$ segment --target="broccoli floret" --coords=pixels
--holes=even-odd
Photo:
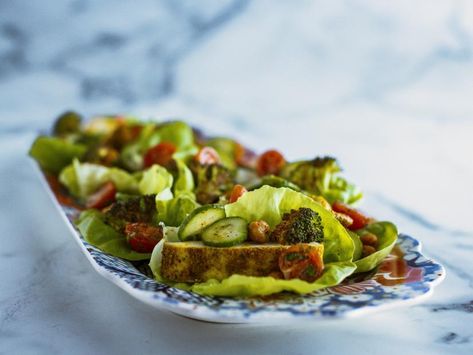
[[[322,242],[324,238],[324,230],[321,218],[319,214],[311,209],[307,208],[301,208],[284,214],[282,220],[275,228],[270,237],[271,241],[281,244],[292,244],[318,242]]]
[[[315,167],[324,169],[333,173],[333,172],[337,172],[341,171],[341,169],[336,159],[332,157],[328,156],[324,156],[326,157],[317,157],[313,159],[313,160],[308,163],[310,163]]]
[[[105,210],[105,222],[121,233],[126,223],[135,223],[139,222],[146,223],[153,223],[157,214],[155,198],[156,195],[152,194],[153,195],[136,196],[128,197],[124,200],[118,200]]]
[[[304,190],[314,194],[323,195],[323,192],[329,188],[330,181],[333,175],[341,171],[340,167],[335,159],[330,157],[318,157],[313,160],[297,163],[289,174],[288,180],[297,185]]]
[[[59,116],[56,120],[54,125],[53,130],[54,135],[59,136],[63,136],[69,134],[76,133],[80,131],[81,122],[82,118],[78,113],[71,111],[67,111]]]
[[[221,196],[231,189],[234,184],[233,176],[230,170],[221,165],[217,164],[203,165],[199,164],[195,164],[190,167],[194,174],[194,179],[196,183],[196,190],[195,188],[196,200],[201,204],[208,204],[217,202]]]
[[[282,177],[288,180],[310,194],[323,196],[328,202],[332,203],[338,200],[345,203],[350,204],[358,200],[362,197],[362,193],[355,185],[348,182],[344,177],[340,176],[341,168],[334,157],[318,157],[312,160],[293,163],[287,165],[282,173]]]

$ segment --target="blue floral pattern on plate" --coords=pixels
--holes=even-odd
[[[375,271],[365,274],[359,274],[349,278],[340,285],[311,293],[303,296],[287,293],[264,297],[244,298],[209,297],[172,287],[154,280],[146,263],[133,263],[107,254],[87,243],[73,225],[72,221],[77,214],[77,210],[60,204],[41,172],[42,180],[47,190],[69,226],[76,240],[93,266],[99,273],[136,298],[156,308],[199,320],[228,323],[271,322],[304,319],[320,320],[355,316],[396,306],[416,303],[431,295],[434,286],[443,280],[445,273],[443,266],[423,255],[419,241],[405,234],[400,234],[396,246],[392,252]]]

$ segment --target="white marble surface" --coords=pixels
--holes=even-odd
[[[471,354],[473,350],[473,182],[473,6],[471,1],[382,1],[199,1],[41,1],[0,1],[0,220],[3,238],[0,247],[0,353],[36,354],[75,353],[99,354],[114,353],[278,354],[333,353]],[[431,299],[420,305],[356,319],[319,324],[257,326],[208,324],[162,313],[143,305],[95,273],[75,244],[29,166],[25,153],[36,134],[49,128],[55,115],[70,107],[84,113],[125,112],[150,117],[180,117],[213,133],[234,135],[258,150],[276,146],[292,158],[328,153],[338,156],[350,176],[367,191],[364,208],[379,217],[394,220],[402,231],[422,239],[426,253],[445,264],[448,274]]]

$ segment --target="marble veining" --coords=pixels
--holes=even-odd
[[[336,353],[471,354],[473,350],[473,262],[473,224],[471,202],[473,194],[473,6],[469,0],[429,1],[293,1],[287,2],[236,0],[212,1],[130,0],[110,1],[72,0],[39,2],[18,0],[0,2],[0,224],[3,236],[0,251],[0,354],[127,353],[262,353]],[[355,319],[325,323],[259,326],[221,325],[197,322],[153,310],[130,297],[95,273],[63,225],[30,166],[25,152],[38,132],[47,132],[56,114],[71,108],[89,114],[126,112],[147,118],[180,117],[212,134],[231,135],[260,151],[275,146],[292,159],[325,153],[338,157],[350,178],[363,187],[367,195],[362,207],[380,219],[393,220],[403,231],[422,241],[424,252],[445,265],[448,276],[426,303]]]

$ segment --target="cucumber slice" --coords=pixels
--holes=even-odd
[[[201,235],[202,242],[206,245],[216,247],[230,247],[244,242],[247,238],[247,230],[248,224],[245,219],[238,217],[229,217],[217,221],[205,229]]]
[[[185,241],[198,239],[197,237],[206,227],[223,218],[225,218],[225,211],[223,207],[216,205],[206,205],[200,207],[196,209],[185,218],[179,229],[178,236],[181,241]]]

